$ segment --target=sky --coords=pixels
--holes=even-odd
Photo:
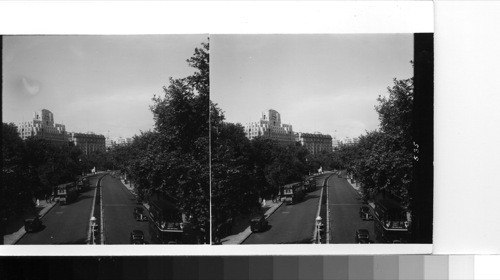
[[[93,132],[114,138],[119,137],[130,137],[143,131],[151,130],[154,126],[153,115],[149,108],[153,103],[152,99],[155,94],[163,97],[163,86],[167,86],[169,78],[182,78],[193,73],[195,69],[188,66],[186,59],[192,56],[196,47],[207,41],[208,35],[143,35],[105,36],[101,35],[87,36],[7,36],[3,37],[3,63],[2,114],[3,122],[18,122],[31,120],[35,110],[48,109],[53,113],[55,122],[64,124],[68,132]]]
[[[388,96],[387,87],[392,86],[394,78],[405,79],[413,76],[413,69],[410,62],[413,58],[413,34],[348,34],[330,35],[210,35],[211,46],[210,63],[211,98],[224,112],[226,121],[243,124],[259,120],[262,112],[268,109],[276,109],[281,115],[282,123],[292,124],[294,132],[319,132],[340,139],[347,137],[357,137],[379,127],[378,115],[374,109],[379,95]]]

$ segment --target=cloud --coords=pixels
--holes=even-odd
[[[35,80],[29,79],[25,77],[22,77],[20,82],[22,87],[22,91],[32,96],[34,96],[38,94],[40,90],[41,86],[39,82]]]

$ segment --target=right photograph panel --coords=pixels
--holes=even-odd
[[[335,34],[311,35],[211,35],[210,71],[211,91],[211,191],[212,244],[342,244],[399,243],[432,244],[433,191],[433,34]]]

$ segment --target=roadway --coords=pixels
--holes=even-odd
[[[317,189],[307,194],[302,202],[292,205],[288,205],[284,204],[277,209],[268,219],[269,227],[266,231],[257,233],[252,233],[242,244],[308,244],[312,243],[313,236],[315,225],[315,220],[317,213],[321,190],[324,180],[331,174],[324,174],[317,177]]]
[[[104,235],[105,244],[130,244],[130,235],[131,231],[136,229],[141,230],[144,232],[146,242],[151,241],[148,223],[147,221],[136,221],[133,213],[135,207],[142,207],[142,205],[137,203],[136,197],[122,184],[120,180],[108,175],[101,180],[103,205],[104,227],[105,237]],[[145,208],[144,210],[145,214],[147,211]]]
[[[363,221],[359,215],[359,208],[363,204],[359,194],[354,189],[347,181],[345,178],[340,178],[336,175],[333,175],[328,181],[328,203],[330,215],[329,217],[330,227],[330,243],[355,243],[355,233],[356,229],[367,229],[370,233],[370,240],[375,240],[374,223],[373,221]]]
[[[86,244],[88,236],[90,217],[95,189],[98,177],[89,177],[90,188],[91,187],[89,191],[80,194],[77,200],[67,205],[63,205],[57,204],[42,218],[43,228],[36,232],[26,234],[15,244]]]

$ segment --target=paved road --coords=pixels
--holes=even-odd
[[[129,190],[122,184],[120,180],[109,175],[104,177],[101,183],[102,189],[104,222],[105,244],[130,244],[130,232],[135,229],[144,231],[146,243],[151,240],[149,235],[148,222],[144,221],[140,222],[135,220],[133,213],[134,208],[142,205],[137,204],[135,196],[131,194]]]
[[[370,239],[374,240],[374,221],[363,221],[359,216],[359,209],[362,203],[358,194],[346,180],[335,175],[333,175],[328,182],[328,200],[330,212],[330,243],[355,243],[355,233],[356,229],[368,229],[370,233]]]
[[[320,186],[322,186],[325,179],[329,174],[325,174],[318,177],[317,182],[317,190],[308,193],[302,202],[292,205],[288,205],[284,204],[274,212],[268,220],[270,227],[267,231],[258,233],[252,233],[242,244],[308,244],[312,243],[315,222],[321,190]]]
[[[92,177],[89,179],[91,190],[81,194],[75,202],[67,205],[56,204],[42,219],[44,228],[37,232],[25,234],[16,244],[86,244],[88,233],[90,215],[93,201],[93,197],[97,180],[97,177]]]

